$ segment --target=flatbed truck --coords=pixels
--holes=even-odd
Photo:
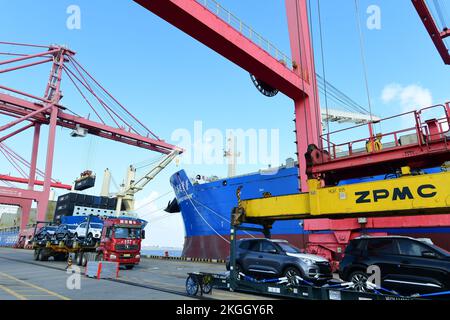
[[[103,228],[100,240],[90,239],[71,239],[64,241],[47,240],[47,239],[33,241],[34,259],[40,261],[47,261],[51,256],[56,261],[67,261],[70,257],[78,266],[86,266],[88,261],[106,261],[117,262],[128,269],[130,269],[139,264],[140,260],[141,241],[145,236],[145,232],[142,224],[139,220],[122,217],[107,218],[103,220]]]

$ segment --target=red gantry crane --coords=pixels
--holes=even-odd
[[[57,184],[51,179],[55,149],[56,127],[72,129],[72,136],[82,136],[88,134],[168,155],[176,150],[181,152],[182,150],[162,140],[151,131],[103,87],[75,58],[75,52],[63,46],[54,45],[50,46],[45,46],[5,42],[0,42],[0,56],[8,56],[7,60],[0,61],[0,75],[45,64],[50,65],[50,72],[43,95],[33,94],[0,84],[0,114],[12,120],[0,126],[0,134],[20,125],[19,129],[8,133],[0,138],[2,149],[10,153],[5,147],[4,141],[12,138],[20,133],[30,129],[34,130],[31,151],[31,161],[11,156],[12,163],[24,161],[29,164],[28,177],[20,178],[14,178],[3,175],[0,179],[28,184],[27,188],[6,187],[0,186],[0,203],[16,204],[23,207],[21,230],[28,224],[31,201],[37,201],[37,221],[44,221],[51,187],[61,187],[69,190],[68,186]],[[94,120],[80,116],[63,105],[62,80],[64,76],[72,83],[84,102],[90,107],[97,119]],[[42,181],[36,179],[38,154],[40,145],[41,126],[48,126],[48,135],[45,147],[45,170],[41,173]],[[42,185],[41,191],[34,187]],[[20,48],[17,52],[10,48]],[[33,77],[34,83],[39,80]]]
[[[401,117],[409,117],[414,126],[393,132],[376,133],[375,128],[382,120],[335,132],[322,133],[321,116],[311,36],[309,25],[308,0],[285,0],[292,55],[292,61],[214,0],[133,0],[142,6],[199,41],[252,74],[252,79],[263,94],[273,96],[279,91],[293,99],[295,108],[295,126],[300,186],[301,193],[297,195],[239,201],[239,209],[235,216],[234,226],[247,219],[270,225],[270,220],[346,216],[377,214],[412,214],[436,212],[445,213],[449,211],[448,198],[448,173],[418,176],[415,171],[428,167],[440,166],[450,159],[450,147],[448,125],[450,121],[450,103],[425,108],[386,119],[401,122]],[[336,186],[341,180],[395,172],[401,179],[394,179],[388,184],[383,181],[338,188]],[[355,133],[361,135],[360,129],[367,127],[367,137],[341,143],[331,141],[336,136],[353,137]],[[441,113],[438,118],[426,119],[429,110]],[[394,180],[402,180],[407,186],[395,186]],[[402,201],[398,202],[389,201],[393,195]],[[435,201],[426,201],[432,197]]]
[[[404,131],[419,137],[416,143],[405,146],[398,141],[402,132],[395,132],[379,135],[378,139],[392,137],[395,145],[378,151],[373,123],[367,124],[369,136],[362,139],[338,145],[329,140],[332,135],[343,131],[322,134],[321,117],[313,52],[309,27],[307,0],[285,0],[292,55],[292,60],[283,55],[269,42],[256,35],[263,42],[258,44],[254,34],[248,34],[254,32],[213,0],[134,0],[139,4],[238,65],[252,74],[254,79],[266,95],[278,90],[293,99],[295,104],[296,138],[300,177],[301,191],[308,191],[307,178],[318,178],[324,181],[326,185],[333,185],[340,180],[383,173],[389,167],[399,168],[406,165],[415,168],[423,167],[424,163],[430,166],[440,165],[449,158],[449,143],[442,136],[445,126],[450,118],[449,104],[434,106],[442,111],[443,117],[429,122],[422,120],[420,110],[410,114],[417,126]],[[353,145],[370,141],[371,152],[354,152]],[[426,141],[420,137],[424,128],[432,136]],[[346,148],[347,156],[339,155],[337,151]]]

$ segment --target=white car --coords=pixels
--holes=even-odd
[[[87,222],[80,224],[75,230],[74,234],[75,238],[89,238],[100,239],[103,227],[104,226],[100,223],[90,223],[88,233],[86,236],[87,226]]]

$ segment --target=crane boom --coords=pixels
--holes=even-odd
[[[129,181],[129,184],[127,184],[125,189],[121,191],[116,195],[117,199],[117,206],[116,210],[118,214],[121,212],[123,203],[128,210],[133,210],[134,205],[133,203],[135,194],[142,190],[163,170],[183,151],[180,149],[175,149],[168,154],[163,157],[161,161],[158,162],[156,166],[152,167],[150,171],[142,177],[136,181]]]

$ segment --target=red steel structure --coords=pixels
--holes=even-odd
[[[445,64],[450,65],[450,55],[449,50],[445,44],[444,39],[450,36],[450,30],[448,29],[440,30],[425,0],[411,0],[420,17],[435,46],[443,60]]]
[[[305,154],[309,145],[313,144],[321,148],[321,140],[318,135],[322,130],[316,78],[308,21],[307,5],[305,0],[286,0],[286,10],[288,18],[292,55],[294,62],[291,66],[273,56],[243,35],[241,31],[232,27],[224,20],[206,8],[207,0],[134,0],[139,4],[207,46],[252,74],[257,78],[284,93],[295,101],[298,162],[301,169],[306,167]],[[307,181],[307,175],[303,171],[300,177],[301,190],[306,191]]]
[[[450,147],[449,138],[450,103],[430,107],[337,132],[322,133],[320,118],[320,109],[308,17],[307,0],[285,0],[292,55],[290,65],[284,55],[270,54],[271,48],[269,44],[262,46],[251,40],[253,31],[246,30],[241,22],[228,12],[221,14],[222,7],[213,0],[133,0],[142,6],[249,72],[255,77],[271,87],[278,90],[294,100],[296,119],[296,138],[301,190],[307,192],[307,179],[312,177],[322,179],[326,185],[332,185],[342,179],[388,173],[403,166],[409,166],[414,169],[441,165],[448,160]],[[349,240],[362,234],[365,228],[387,228],[392,226],[405,228],[449,226],[449,215],[441,216],[415,216],[414,217],[351,219],[334,220],[326,219],[314,219],[305,221],[305,230],[313,231],[332,231],[331,233],[319,232],[309,236],[307,248],[309,252],[321,254],[338,265],[339,257],[343,252]],[[428,29],[445,61],[450,61],[447,50],[443,46],[443,39],[449,32],[439,33],[432,21],[429,11],[425,11],[424,0],[412,0],[424,20]],[[410,119],[411,127],[391,132],[377,134],[375,128],[393,119],[399,125],[406,116]],[[340,134],[348,138],[360,134],[361,129],[367,129],[368,135],[362,139],[340,143],[332,142],[334,135]],[[435,118],[430,119],[425,116],[431,110]],[[447,236],[443,235],[441,245],[446,243]],[[435,116],[436,110],[440,116]]]
[[[221,6],[214,0],[134,0],[136,2],[249,72],[264,83],[282,92],[294,100],[295,107],[296,139],[301,191],[307,192],[307,180],[313,178],[321,179],[325,185],[334,185],[343,179],[386,173],[386,168],[398,168],[409,165],[412,169],[419,169],[426,165],[432,166],[441,164],[449,159],[450,143],[447,138],[448,126],[450,119],[450,104],[440,106],[444,112],[441,118],[430,121],[421,117],[422,110],[413,113],[415,127],[377,136],[374,131],[374,123],[367,124],[368,134],[363,140],[350,141],[343,144],[349,148],[347,154],[337,155],[336,149],[339,145],[330,140],[332,133],[322,136],[321,120],[313,51],[309,25],[307,0],[285,0],[292,55],[292,66],[270,54],[270,43],[264,48],[252,41],[243,33],[242,22],[236,27],[230,26],[234,18],[230,13],[221,17]],[[417,136],[418,140],[405,146],[396,140],[387,148],[376,148],[377,138],[396,138],[406,131]],[[351,146],[362,141],[366,142],[365,148],[355,153]],[[352,136],[350,131],[347,136]]]
[[[86,133],[114,141],[165,154],[169,154],[173,150],[182,150],[165,142],[154,134],[107,91],[74,59],[75,52],[62,46],[42,46],[16,43],[0,42],[0,44],[15,48],[40,50],[36,53],[8,52],[0,52],[0,54],[14,57],[0,62],[0,74],[9,73],[18,70],[25,69],[44,64],[51,64],[50,73],[43,97],[1,85],[0,89],[7,93],[0,92],[0,114],[13,119],[0,127],[0,133],[19,125],[23,125],[18,129],[0,138],[1,143],[29,129],[34,130],[28,177],[24,178],[0,177],[4,180],[29,184],[26,189],[11,187],[0,187],[0,203],[16,204],[22,207],[21,231],[28,222],[32,200],[37,202],[37,221],[44,221],[51,187],[68,187],[63,185],[55,185],[51,178],[55,145],[56,130],[58,126],[74,130],[83,129]],[[63,95],[61,88],[63,73],[72,82],[79,93],[95,114],[100,121],[91,120],[73,113],[62,104]],[[41,125],[47,125],[49,130],[47,139],[45,168],[42,181],[36,180]],[[108,119],[102,116],[100,110],[95,108],[94,101],[102,108]],[[36,190],[35,186],[42,185],[42,190]],[[114,124],[108,126],[107,121]]]

